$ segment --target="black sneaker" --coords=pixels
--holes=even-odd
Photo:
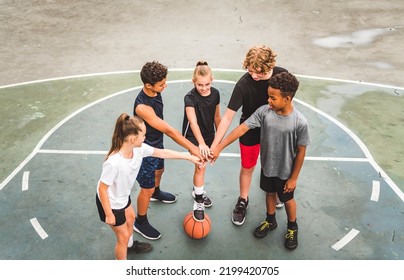
[[[136,240],[132,243],[134,244],[130,247],[128,247],[128,251],[134,251],[136,253],[143,253],[148,252],[152,249],[152,245],[148,243],[136,241]]]
[[[247,200],[246,200],[240,197],[239,197],[236,205],[233,211],[232,216],[232,222],[236,225],[241,225],[244,223],[247,210],[248,206],[248,197]]]
[[[156,240],[160,238],[161,236],[160,232],[156,229],[150,225],[148,221],[142,224],[137,223],[137,221],[135,221],[133,228],[136,232],[140,233],[144,238],[151,240]]]
[[[193,208],[193,217],[196,221],[201,222],[203,222],[205,219],[204,211],[205,209],[204,204],[205,203],[201,202],[194,201]]]
[[[289,249],[295,249],[298,245],[298,229],[294,229],[294,230],[288,228],[287,231],[287,233],[285,237],[285,247]]]
[[[176,202],[177,198],[176,196],[170,193],[163,191],[159,190],[154,193],[150,199],[150,201],[160,201],[168,204]]]
[[[210,198],[207,195],[206,197],[206,193],[205,191],[203,192],[204,206],[209,208],[210,207],[212,206],[212,202]],[[195,197],[195,193],[196,192],[192,191],[192,196],[195,200],[196,195]]]
[[[254,234],[254,236],[258,238],[262,238],[266,236],[268,232],[273,230],[277,228],[277,223],[275,219],[273,223],[270,223],[266,220],[260,224],[255,230],[253,234]]]

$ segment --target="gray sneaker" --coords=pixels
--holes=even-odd
[[[245,222],[245,218],[248,206],[248,197],[247,200],[246,200],[240,197],[239,197],[232,214],[232,220],[233,224],[237,225],[241,225]]]

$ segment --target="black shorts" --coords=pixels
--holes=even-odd
[[[115,217],[116,221],[115,225],[113,226],[118,226],[122,225],[127,222],[126,221],[125,209],[129,207],[131,204],[131,200],[129,196],[127,205],[124,208],[120,209],[112,209],[112,211]],[[96,195],[96,203],[98,210],[99,216],[101,221],[105,223],[106,216],[100,200],[97,194]]]
[[[281,202],[285,202],[288,201],[294,197],[294,191],[286,193],[284,193],[284,187],[287,181],[288,180],[283,180],[277,177],[266,177],[261,170],[260,183],[260,188],[264,191],[268,193],[277,193],[278,197]]]

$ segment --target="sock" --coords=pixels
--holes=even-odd
[[[147,222],[147,215],[139,215],[139,213],[136,219],[137,223],[140,224],[145,224],[143,223]]]
[[[272,224],[273,222],[274,224],[275,219],[275,215],[277,214],[273,213],[275,214],[269,214],[267,213],[266,221]]]
[[[296,219],[294,222],[288,221],[288,226],[287,224],[288,229],[295,230],[299,229],[298,228],[298,224],[297,226]]]
[[[128,246],[128,248],[132,247],[133,243],[134,243],[133,238],[133,234],[132,234],[129,239],[128,244],[127,248]]]
[[[204,186],[202,185],[203,186],[199,187],[194,186],[195,197],[195,201],[199,202],[203,202],[203,198]]]
[[[155,189],[153,195],[155,195],[159,193],[160,191],[160,186],[159,186],[155,187]]]

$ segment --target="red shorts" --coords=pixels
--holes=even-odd
[[[247,146],[240,143],[239,144],[240,148],[241,160],[241,164],[243,168],[250,168],[254,167],[257,163],[258,158],[260,150],[260,144],[258,144],[251,146]]]

